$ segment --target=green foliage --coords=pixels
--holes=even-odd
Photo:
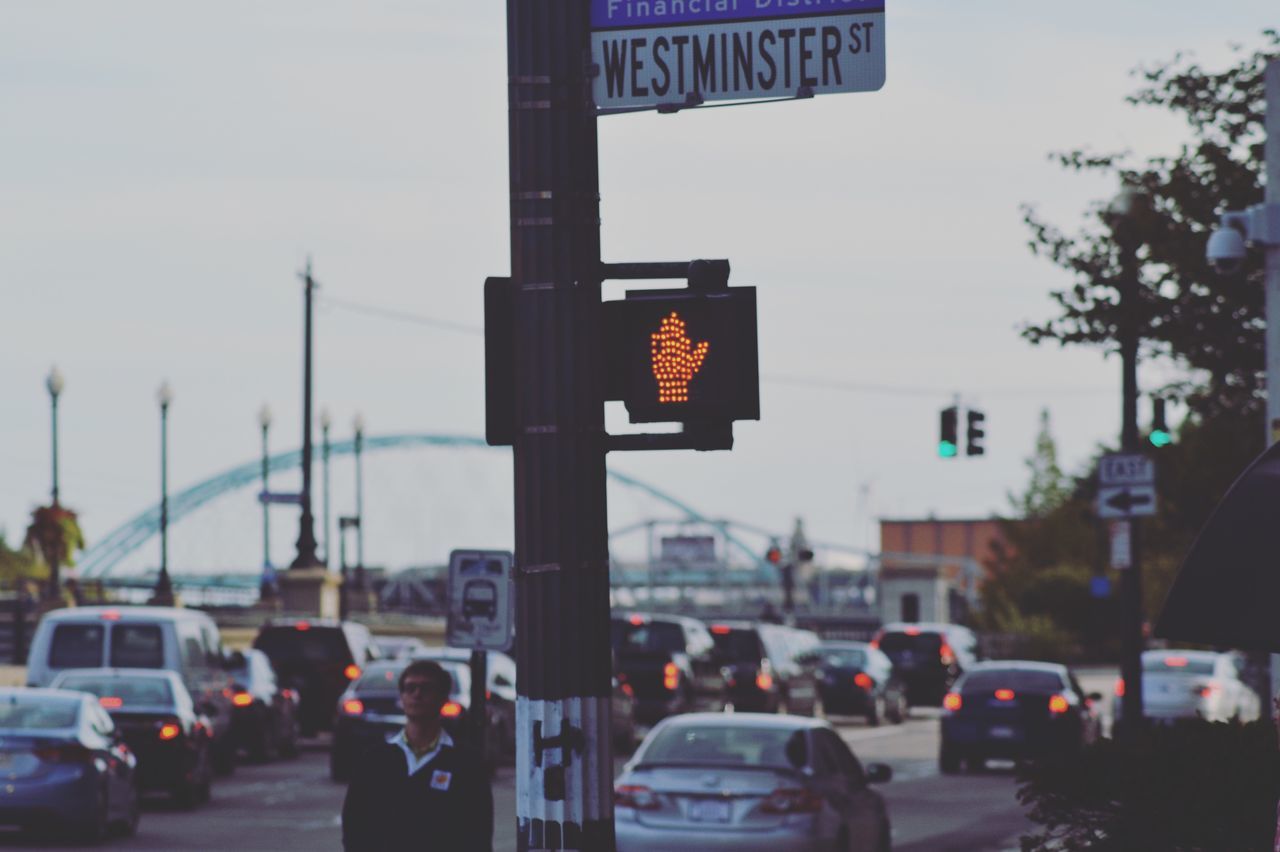
[[[47,565],[52,565],[56,559],[59,565],[70,566],[75,565],[74,554],[85,548],[85,540],[75,512],[56,504],[46,507],[39,507],[32,511],[32,520],[27,529],[25,543],[29,549],[38,551]]]
[[[1272,850],[1280,785],[1280,759],[1274,727],[1264,722],[1226,725],[1195,722],[1145,729],[1128,741],[1101,740],[1070,757],[1021,768],[1019,798],[1042,831],[1022,837],[1022,852],[1070,852],[1087,849],[1096,852],[1191,852],[1247,852]]]
[[[26,580],[43,580],[48,578],[48,570],[41,560],[37,559],[30,549],[14,549],[9,546],[4,533],[0,530],[0,586],[11,588]]]
[[[1143,189],[1152,202],[1139,208],[1117,240],[1120,223],[1100,202],[1091,210],[1091,226],[1072,236],[1039,218],[1033,206],[1024,206],[1024,220],[1031,232],[1030,249],[1072,274],[1074,285],[1052,294],[1060,315],[1024,327],[1023,335],[1034,344],[1053,340],[1062,345],[1099,345],[1113,351],[1125,319],[1118,304],[1119,285],[1137,276],[1137,298],[1128,299],[1147,354],[1170,357],[1189,377],[1176,389],[1197,414],[1212,417],[1224,412],[1257,417],[1264,385],[1263,286],[1261,257],[1255,254],[1245,275],[1224,278],[1213,273],[1204,258],[1204,245],[1221,209],[1241,209],[1263,200],[1264,72],[1266,62],[1280,51],[1280,33],[1267,30],[1260,48],[1249,53],[1237,47],[1238,63],[1222,71],[1210,72],[1182,56],[1137,74],[1145,84],[1127,100],[1132,104],[1169,110],[1186,120],[1191,138],[1175,153],[1135,163],[1124,153],[1097,154],[1080,149],[1054,155],[1066,169],[1113,174],[1117,190],[1121,183]],[[1121,241],[1138,243],[1138,269],[1128,268]]]

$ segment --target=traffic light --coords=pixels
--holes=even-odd
[[[985,432],[984,428],[985,416],[983,412],[970,409],[967,413],[967,439],[966,454],[970,456],[976,456],[985,454],[985,448],[984,444]]]
[[[765,557],[766,561],[773,565],[778,565],[782,559],[782,551],[779,545],[776,542],[771,544],[766,553]]]
[[[1152,399],[1152,423],[1149,438],[1151,445],[1157,448],[1161,448],[1171,444],[1173,440],[1172,435],[1167,426],[1165,409],[1166,401],[1162,398],[1157,397]]]
[[[938,448],[938,455],[942,458],[953,458],[957,456],[958,450],[958,407],[952,406],[941,411],[940,426],[940,436]]]

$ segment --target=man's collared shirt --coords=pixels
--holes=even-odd
[[[420,756],[416,755],[407,738],[406,729],[402,729],[399,733],[392,737],[388,738],[388,742],[399,747],[405,755],[408,767],[408,775],[412,776],[437,756],[444,746],[454,747],[454,743],[447,731],[441,730],[439,737],[434,748]]]

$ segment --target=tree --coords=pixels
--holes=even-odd
[[[1025,461],[1031,473],[1031,480],[1025,493],[1020,496],[1010,496],[1011,501],[1022,517],[1037,518],[1045,516],[1063,504],[1070,496],[1068,480],[1059,467],[1056,444],[1051,433],[1049,412],[1047,408],[1041,411],[1040,427],[1032,457]]]
[[[71,566],[75,565],[74,554],[85,548],[85,539],[79,526],[77,513],[56,503],[50,506],[36,508],[32,513],[32,519],[26,532],[25,543],[30,550],[39,553],[46,566],[58,565]]]
[[[1264,380],[1263,272],[1256,255],[1244,275],[1225,279],[1213,273],[1204,258],[1204,245],[1221,209],[1242,209],[1263,199],[1264,68],[1280,51],[1280,33],[1266,30],[1261,48],[1248,52],[1237,46],[1238,63],[1220,72],[1208,71],[1181,54],[1169,62],[1135,72],[1146,84],[1127,99],[1130,104],[1167,109],[1185,118],[1192,136],[1174,155],[1154,156],[1135,164],[1128,153],[1093,153],[1081,148],[1053,155],[1066,169],[1114,174],[1122,184],[1143,189],[1151,202],[1136,212],[1132,222],[1133,236],[1140,241],[1136,317],[1146,356],[1167,357],[1187,373],[1176,389],[1199,417],[1227,415],[1258,420]],[[1102,203],[1090,210],[1091,225],[1071,236],[1041,219],[1030,204],[1023,207],[1024,220],[1031,232],[1030,249],[1071,273],[1073,286],[1051,293],[1060,315],[1023,327],[1022,334],[1033,343],[1102,346],[1114,352],[1122,319],[1118,305],[1125,260],[1116,232],[1119,224]]]

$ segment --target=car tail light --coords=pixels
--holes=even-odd
[[[1015,692],[1010,689],[997,689],[994,693],[995,698],[1000,701],[1013,701],[1015,697]]]
[[[669,662],[664,665],[663,672],[663,687],[669,691],[673,691],[678,688],[680,675],[678,667],[673,662]]]
[[[1184,656],[1168,656],[1164,658],[1164,664],[1168,667],[1183,668],[1188,665],[1188,659]]]
[[[944,665],[952,665],[955,661],[955,657],[953,649],[946,642],[942,642],[940,646],[940,662]]]
[[[297,694],[295,690],[288,688],[281,690],[281,696],[285,699],[291,701],[297,699]]]
[[[854,684],[865,690],[871,690],[874,686],[874,681],[869,675],[864,672],[860,672],[854,676]]]
[[[343,671],[344,676],[348,679],[353,681],[360,677],[361,673],[361,670],[359,666],[353,663],[346,666]]]
[[[103,696],[99,698],[100,707],[101,706],[106,709],[117,709],[123,706],[123,701],[121,697],[115,696]]]
[[[762,670],[757,673],[755,681],[757,688],[763,691],[768,691],[772,689],[773,685],[773,679],[771,673],[766,670]]]
[[[253,698],[251,694],[247,692],[235,692],[232,697],[232,705],[238,707],[246,707],[251,706],[253,702]]]
[[[628,683],[623,682],[621,685],[622,692],[629,697],[634,697],[635,693],[634,688]]]
[[[1049,698],[1048,706],[1049,712],[1054,715],[1060,715],[1065,713],[1069,710],[1069,705],[1065,696],[1061,695],[1054,695]]]
[[[1220,690],[1220,686],[1213,684],[1202,685],[1198,690],[1198,693],[1201,698],[1209,699],[1215,696]]]
[[[294,624],[295,629],[299,631],[305,631],[310,630],[311,626],[308,621],[299,621]]]
[[[55,763],[90,763],[96,758],[93,751],[78,743],[62,744],[42,747],[34,750],[35,756],[43,761]]]
[[[462,707],[458,702],[450,701],[443,705],[441,711],[441,715],[445,717],[452,718],[460,716],[462,711]]]
[[[1118,678],[1115,683],[1114,688],[1114,695],[1117,697],[1123,697],[1125,694],[1125,683],[1123,678]]]
[[[364,714],[364,707],[363,702],[359,699],[352,698],[342,702],[342,710],[345,715],[358,716]]]
[[[816,813],[822,810],[824,800],[819,794],[805,788],[789,787],[776,789],[761,803],[761,810],[766,813],[777,814],[810,813]]]
[[[871,640],[869,644],[871,648],[879,650],[881,639],[883,635],[883,631],[876,634]]]
[[[712,634],[719,635],[727,635],[731,632],[731,628],[727,625],[716,624],[711,626],[710,631]]]
[[[641,785],[618,785],[615,789],[615,807],[625,807],[640,810],[659,810],[661,804],[656,794],[648,787]]]
[[[157,733],[158,738],[163,741],[169,741],[177,738],[181,732],[181,728],[178,724],[171,722],[167,722],[160,726]]]
[[[644,617],[639,615],[632,615],[629,619],[629,623],[634,626],[642,626],[645,622]]]
[[[959,693],[950,692],[945,695],[943,701],[943,705],[944,709],[953,712],[959,711],[962,706],[962,699]]]

